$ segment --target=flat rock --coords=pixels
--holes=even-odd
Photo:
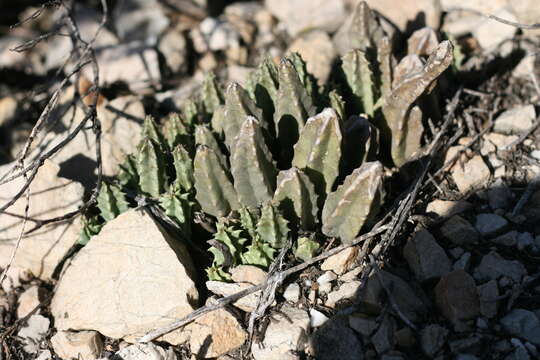
[[[332,271],[336,274],[339,275],[343,274],[352,268],[357,257],[359,249],[356,245],[343,250],[340,252],[327,258],[321,265],[321,270],[326,271]]]
[[[352,282],[343,283],[339,288],[339,289],[329,293],[326,300],[325,305],[332,308],[336,307],[339,303],[343,302],[347,302],[352,300],[356,298],[359,289],[361,285],[361,281],[350,281]]]
[[[132,209],[109,221],[95,237],[76,255],[60,280],[51,304],[51,311],[55,318],[55,325],[60,330],[94,329],[106,336],[133,341],[152,329],[169,324],[172,318],[181,318],[194,310],[198,300],[198,292],[192,279],[195,273],[192,261],[186,248],[181,242],[173,238],[144,210]],[[161,339],[176,345],[186,340],[180,329],[166,335]]]
[[[488,196],[488,201],[490,206],[492,210],[501,209],[507,209],[511,206],[514,196],[512,192],[502,179],[495,180],[495,182],[487,192]]]
[[[209,358],[215,358],[234,350],[242,346],[247,338],[247,334],[236,318],[230,312],[225,309],[218,309],[218,310],[205,314],[186,326],[183,330],[189,334],[189,339],[190,349],[197,357],[202,359]],[[212,298],[207,304],[213,302]]]
[[[0,127],[5,127],[9,125],[14,120],[17,110],[18,106],[18,102],[14,97],[10,96],[5,96],[7,97],[0,98]]]
[[[504,218],[496,214],[491,214],[488,213],[484,214],[477,214],[476,220],[475,227],[482,236],[487,237],[493,236],[497,234],[502,232],[508,225],[508,221]]]
[[[299,300],[300,296],[300,286],[296,283],[292,283],[287,286],[283,294],[283,296],[286,300],[290,302],[295,303]]]
[[[26,321],[26,325],[21,328],[17,333],[18,337],[22,338],[24,343],[23,348],[27,353],[34,354],[39,351],[39,344],[45,337],[49,329],[50,323],[49,319],[41,315],[33,315]]]
[[[288,50],[290,52],[298,52],[307,64],[307,70],[318,79],[319,84],[325,84],[329,76],[333,62],[337,54],[331,39],[326,32],[319,30],[314,30],[300,35],[290,46]]]
[[[79,217],[70,221],[51,224],[45,226],[28,236],[23,237],[12,266],[12,274],[28,271],[35,276],[45,280],[50,279],[56,267],[74,243],[78,240],[82,228]],[[84,189],[82,185],[59,176],[59,167],[51,161],[46,160],[29,187],[31,193],[30,198],[29,218],[41,220],[57,217],[78,209],[83,203]],[[21,230],[21,219],[5,214],[0,217],[0,267],[4,268],[9,262],[18,236]],[[20,177],[6,184],[0,186],[0,193],[2,197],[2,205],[9,199],[18,192],[24,183],[24,178]],[[25,196],[23,196],[6,210],[12,214],[23,216],[26,205]],[[10,164],[0,167],[0,173],[3,174],[14,165]],[[32,228],[34,224],[30,219],[26,226],[26,230]]]
[[[173,74],[181,73],[187,70],[188,66],[188,47],[186,39],[180,30],[181,29],[173,28],[168,31],[159,39],[158,50],[162,54],[169,69]]]
[[[403,251],[403,255],[417,279],[421,282],[442,276],[451,271],[451,264],[450,260],[442,248],[431,234],[426,230],[421,230],[412,236],[407,242]]]
[[[416,288],[414,289],[405,281],[399,277],[384,270],[378,270],[380,278],[384,284],[385,288],[390,289],[393,299],[398,307],[409,320],[415,322],[420,320],[427,310],[427,306],[418,294],[420,290]],[[361,288],[356,295],[359,301],[375,309],[382,309],[386,301],[387,296],[385,291],[381,284],[378,276],[373,272],[369,277],[366,285]]]
[[[442,347],[445,343],[449,332],[449,330],[444,327],[437,324],[430,324],[425,327],[421,330],[420,337],[420,342],[422,350],[428,357],[433,358]]]
[[[504,329],[513,336],[516,336],[532,343],[536,345],[540,345],[540,322],[535,313],[524,309],[514,309],[500,320],[500,321]]]
[[[160,5],[159,1],[155,0],[123,0],[115,6],[113,11],[115,27],[119,36],[124,42],[137,41],[142,41],[146,42],[150,45],[155,45],[159,37],[169,24],[169,18],[165,15],[164,10]]]
[[[449,320],[455,323],[464,320],[471,319],[479,315],[479,299],[477,289],[474,280],[469,274],[462,270],[456,270],[451,273],[443,276],[435,288],[435,295],[437,304],[443,315]]]
[[[394,334],[396,325],[394,319],[387,315],[383,319],[379,327],[375,333],[371,338],[371,341],[376,350],[379,355],[381,355],[391,350],[394,346]]]
[[[509,135],[501,134],[493,132],[489,132],[491,133],[486,134],[483,142],[481,150],[481,154],[485,156],[492,153],[503,150],[509,145],[518,139],[518,136],[514,135]]]
[[[476,155],[462,165],[459,161],[451,168],[452,176],[458,188],[461,193],[466,193],[472,190],[485,186],[490,178],[491,172],[480,155]]]
[[[514,260],[506,260],[496,252],[492,251],[482,257],[480,264],[475,268],[474,277],[479,280],[496,280],[503,276],[505,276],[513,280],[514,282],[519,283],[526,274],[526,270],[521,262]]]
[[[20,319],[24,317],[37,307],[43,301],[44,301],[47,295],[47,291],[43,288],[36,285],[32,285],[21,294],[18,300],[17,313],[17,317]],[[40,314],[40,309],[39,308],[34,314]]]
[[[458,215],[454,215],[443,224],[440,229],[441,234],[450,241],[454,244],[459,246],[463,245],[467,245],[476,243],[479,239],[479,235],[475,228],[465,219]]]
[[[497,117],[494,124],[494,131],[504,134],[519,134],[529,129],[533,124],[536,117],[536,113],[534,105],[530,104],[531,105],[524,105],[515,107],[511,109],[507,110]]]
[[[444,218],[459,214],[463,212],[467,211],[472,208],[472,204],[464,200],[455,201],[445,200],[441,200],[437,199],[432,201],[427,205],[426,212],[428,213],[433,212],[439,216]]]
[[[485,18],[474,29],[472,33],[482,48],[486,50],[492,50],[503,41],[512,38],[516,30],[514,27],[489,19]],[[504,8],[490,14],[492,14],[509,21],[517,22],[517,18],[512,12]]]
[[[217,295],[225,297],[232,295],[240,291],[244,290],[253,286],[252,284],[248,283],[227,283],[219,281],[207,281],[206,286],[208,290]],[[258,300],[260,295],[260,291],[258,291],[242,298],[233,303],[233,305],[244,311],[248,312],[252,312],[256,309]]]
[[[496,299],[500,296],[499,295],[498,285],[496,280],[491,280],[477,287],[480,301],[480,311],[481,315],[487,318],[492,318],[497,315],[499,300]]]
[[[370,336],[376,330],[378,325],[376,319],[361,313],[357,313],[349,316],[349,326],[363,336],[366,337]]]
[[[99,358],[103,349],[103,342],[100,334],[95,331],[82,331],[78,332],[62,331],[58,331],[51,339],[51,343],[53,347],[55,354],[64,360],[77,359],[93,360]]]
[[[517,244],[517,239],[519,234],[517,231],[513,230],[498,236],[490,240],[492,243],[509,247],[514,246]]]
[[[265,6],[270,12],[284,24],[284,26],[291,37],[296,37],[300,32],[310,29],[320,29],[329,32],[334,32],[342,23],[346,16],[346,12],[344,4],[342,0],[331,1],[317,0],[299,0],[295,1],[283,0],[265,0]]]
[[[323,326],[313,333],[310,339],[310,343],[312,351],[312,355],[318,360],[362,360],[364,356],[363,348],[359,338],[355,333],[348,325],[347,317],[339,316],[334,316]]]
[[[368,0],[366,1],[370,8],[377,11],[382,14],[403,32],[407,32],[427,26],[435,29],[439,27],[441,14],[441,10],[438,1],[428,0],[419,0],[421,1],[408,0],[397,2],[393,0]]]
[[[110,360],[177,360],[177,357],[174,352],[172,348],[166,350],[156,345],[151,343],[145,344],[136,344],[128,346],[121,350],[116,353]]]
[[[266,279],[267,273],[263,270],[258,267],[251,265],[239,265],[231,270],[231,276],[233,281],[238,283],[241,282],[249,283],[253,285],[257,285],[263,283]]]
[[[272,360],[276,359],[291,360],[297,359],[295,351],[303,351],[307,343],[307,332],[309,328],[310,319],[307,311],[286,305],[281,308],[281,313],[277,313],[271,320],[266,330],[262,343],[254,342],[251,348],[253,356],[255,360]]]
[[[316,328],[321,326],[329,320],[327,316],[321,312],[313,308],[309,310],[310,320],[310,327],[312,328]]]

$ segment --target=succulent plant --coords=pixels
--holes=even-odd
[[[116,180],[112,184],[105,184],[97,202],[102,220],[108,221],[136,202],[127,202],[123,191],[148,196],[179,226],[181,237],[191,237],[195,215],[203,217],[217,229],[208,242],[214,258],[206,273],[210,279],[227,281],[229,268],[241,264],[251,264],[265,268],[270,265],[279,249],[292,237],[295,256],[304,260],[314,255],[325,237],[334,237],[345,243],[351,243],[363,228],[372,223],[384,199],[384,166],[402,166],[421,150],[424,114],[419,99],[432,90],[436,80],[452,61],[452,44],[443,41],[426,61],[411,67],[403,63],[394,77],[391,37],[383,29],[377,16],[361,1],[336,36],[342,44],[347,42],[352,49],[342,51],[341,73],[336,73],[328,84],[334,87],[319,88],[298,54],[293,54],[276,65],[267,57],[248,79],[247,90],[237,83],[230,84],[223,93],[213,74],[205,78],[200,94],[186,103],[182,113],[168,116],[159,127],[150,116],[145,120],[142,139],[136,153],[127,157]],[[87,234],[97,231],[93,220]]]

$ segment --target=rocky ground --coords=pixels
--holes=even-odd
[[[397,60],[408,54],[429,55],[442,39],[451,39],[456,47],[453,66],[438,83],[440,121],[432,121],[428,143],[440,133],[443,145],[424,178],[418,168],[404,177],[396,176],[397,169],[388,169],[387,196],[379,217],[397,220],[370,240],[345,249],[291,274],[278,286],[266,312],[257,320],[250,340],[250,314],[259,310],[260,290],[206,314],[152,342],[138,343],[140,337],[198,309],[266,281],[268,273],[254,265],[240,265],[231,270],[231,282],[209,281],[199,262],[159,224],[142,203],[113,219],[89,241],[83,241],[84,217],[61,218],[84,207],[97,180],[96,163],[101,162],[104,176],[116,175],[125,155],[134,152],[141,137],[142,121],[149,113],[158,119],[181,108],[200,87],[205,73],[213,71],[223,85],[233,80],[245,86],[249,74],[268,53],[276,61],[289,52],[298,52],[320,85],[330,80],[336,60],[350,49],[342,33],[349,31],[357,0],[316,1],[312,0],[220,1],[192,0],[110,1],[106,26],[99,26],[103,12],[100,1],[80,1],[72,14],[81,38],[78,51],[73,49],[73,30],[65,21],[66,3],[25,0],[0,4],[0,192],[3,213],[0,217],[0,267],[4,269],[17,251],[0,291],[0,360],[6,359],[256,359],[532,359],[540,357],[540,138],[537,115],[539,98],[538,29],[520,29],[477,14],[491,14],[512,22],[531,24],[540,18],[535,1],[375,0],[366,3],[384,17],[382,21],[395,36]],[[91,89],[95,79],[91,67],[76,63],[85,42],[92,42],[99,69],[100,93],[91,90],[81,101],[94,104],[101,124],[101,159],[96,159],[95,127],[85,126],[65,147],[62,142],[88,114],[74,101]],[[31,175],[10,178],[23,152],[26,166],[57,145],[62,148]],[[30,191],[6,210],[5,205],[31,179]],[[39,119],[54,96],[56,108],[42,125]],[[285,256],[285,269],[300,262]],[[323,243],[322,255],[339,243]],[[29,232],[18,241],[22,229]]]

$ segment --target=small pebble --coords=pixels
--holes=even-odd
[[[309,312],[310,316],[310,325],[312,328],[316,328],[322,326],[327,320],[328,322],[328,317],[321,312],[317,310],[311,308]]]

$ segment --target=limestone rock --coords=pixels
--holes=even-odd
[[[418,1],[412,0],[406,0],[397,2],[394,0],[367,0],[367,3],[371,9],[375,10],[382,14],[403,32],[414,30],[427,26],[435,29],[439,27],[441,13],[440,0],[422,0]]]
[[[339,275],[343,274],[352,268],[358,254],[359,249],[356,245],[343,250],[340,252],[327,258],[322,264],[321,267],[322,270],[326,271],[330,270]]]
[[[58,331],[51,339],[51,343],[56,354],[61,358],[65,360],[78,359],[93,360],[99,358],[103,349],[103,342],[99,333],[95,331],[82,331],[78,332]]]
[[[325,84],[329,76],[333,62],[336,56],[336,52],[331,39],[326,32],[319,30],[314,30],[299,36],[290,46],[288,52],[298,52],[307,64],[307,70],[318,79],[319,84]]]
[[[473,34],[482,48],[486,50],[491,50],[505,40],[512,38],[516,30],[514,27],[495,21],[485,18],[473,29]],[[503,8],[491,14],[509,21],[517,22],[517,19],[513,13],[507,9]]]
[[[188,57],[189,55],[187,42],[180,29],[174,28],[165,33],[159,40],[158,49],[163,56],[168,67],[172,73],[176,74],[187,70],[188,64]]]
[[[475,278],[479,280],[496,280],[503,276],[505,276],[513,280],[514,282],[519,283],[526,274],[526,270],[521,262],[514,260],[507,260],[502,258],[497,252],[493,251],[483,256],[481,261],[474,273]]]
[[[362,344],[356,334],[348,325],[348,321],[347,317],[341,316],[333,316],[326,324],[315,331],[310,339],[312,351],[312,355],[318,360],[363,360],[364,356]]]
[[[230,312],[224,309],[218,309],[218,310],[205,314],[186,326],[184,331],[189,333],[189,338],[190,350],[199,358],[215,358],[234,350],[242,345],[247,338],[247,334],[238,321]],[[210,299],[210,303],[214,300]]]
[[[298,301],[300,297],[300,286],[296,283],[291,283],[291,284],[287,286],[283,294],[283,297],[288,301],[294,303],[298,302]]]
[[[480,155],[476,155],[462,165],[461,165],[459,161],[451,168],[452,176],[458,188],[461,193],[466,193],[472,190],[485,186],[491,175],[490,171]]]
[[[195,270],[188,252],[183,244],[169,235],[145,210],[131,209],[106,224],[98,235],[94,237],[75,257],[60,280],[51,304],[51,311],[55,318],[55,325],[60,330],[94,329],[107,336],[134,341],[146,332],[169,323],[174,318],[180,318],[192,312],[198,301],[198,293],[193,280]],[[186,340],[181,330],[166,334],[162,339],[176,345]]]
[[[27,270],[37,277],[46,280],[50,279],[55,268],[66,253],[78,239],[81,228],[80,220],[77,218],[71,221],[51,224],[45,226],[28,236],[23,237],[12,266],[13,273],[23,272]],[[46,160],[38,171],[36,176],[29,188],[31,194],[30,198],[29,217],[41,220],[57,217],[78,209],[83,202],[84,189],[80,184],[63,178],[58,175],[60,168],[51,161]],[[4,268],[9,261],[16,241],[20,233],[22,222],[20,218],[4,214],[0,218],[0,267]],[[18,192],[24,183],[24,178],[20,177],[6,184],[0,186],[1,202],[2,206],[9,199]],[[7,209],[9,213],[23,216],[26,203],[24,194],[20,199]],[[1,167],[0,173],[4,174],[13,164]],[[27,224],[26,230],[33,228],[34,223],[30,220]]]
[[[482,236],[487,237],[495,235],[499,233],[505,229],[509,222],[504,218],[496,214],[477,214],[476,220],[475,227]]]
[[[137,0],[123,0],[116,5],[113,12],[115,21],[114,20],[115,27],[119,36],[124,42],[135,41],[144,41],[153,46],[157,41],[158,36],[166,29],[169,24],[169,18],[165,15],[164,10],[160,5],[159,1],[155,0],[147,0],[143,1]]]
[[[475,228],[466,220],[458,215],[453,216],[442,225],[440,229],[442,235],[456,245],[460,245],[473,244],[477,242],[479,238],[479,235]]]
[[[27,321],[25,326],[20,329],[17,334],[22,339],[24,344],[23,348],[27,353],[34,354],[39,351],[39,344],[46,335],[49,329],[50,323],[49,319],[41,315],[32,315]]]
[[[166,350],[158,346],[151,343],[145,344],[136,344],[128,346],[121,350],[116,353],[110,360],[177,360],[177,357],[174,353],[173,349],[170,348]]]
[[[408,241],[403,250],[403,255],[418,280],[422,282],[430,279],[437,278],[451,271],[451,262],[441,246],[437,242],[433,236],[426,230],[421,230],[412,236]]]
[[[14,97],[8,96],[6,97],[0,98],[0,127],[9,125],[13,121],[16,114],[18,105],[17,101]]]
[[[341,24],[344,20],[346,15],[345,7],[342,0],[329,1],[321,0],[299,0],[295,1],[283,0],[265,0],[265,6],[270,12],[283,23],[290,36],[294,37],[304,30],[313,29],[320,29],[329,32],[335,31]]]
[[[499,295],[498,285],[496,280],[491,280],[477,287],[480,301],[480,313],[487,318],[492,318],[497,315],[498,307],[499,300],[496,299],[500,296]]]
[[[472,207],[472,204],[464,200],[458,201],[441,200],[437,199],[438,200],[434,200],[427,205],[426,212],[428,213],[432,212],[436,214],[441,217],[450,217],[459,214],[468,210]]]
[[[243,282],[249,283],[253,285],[258,285],[262,283],[266,280],[267,273],[263,270],[258,267],[251,265],[239,265],[231,270],[231,276],[233,281],[238,283]]]
[[[253,286],[252,284],[248,283],[227,283],[219,281],[207,281],[206,286],[208,290],[217,295],[225,297],[232,295],[240,291],[244,290]],[[242,298],[233,303],[233,305],[244,311],[249,312],[254,311],[256,308],[258,300],[260,295],[260,291],[258,291]]]
[[[270,322],[266,330],[264,339],[261,343],[253,342],[251,350],[255,360],[272,360],[276,359],[291,360],[298,359],[294,352],[303,350],[307,342],[307,332],[309,327],[310,319],[308,313],[304,310],[299,309],[285,304],[281,309],[281,313],[276,314]]]
[[[497,117],[494,124],[494,131],[504,134],[518,134],[527,130],[532,126],[536,116],[535,106],[531,104],[529,105],[524,105],[515,107],[511,109],[507,110]]]
[[[459,321],[471,319],[478,316],[480,310],[479,305],[479,298],[475,283],[473,278],[463,270],[456,270],[449,274],[442,277],[435,289],[435,293],[437,304],[444,316],[451,321],[455,323]]]
[[[355,299],[358,291],[361,285],[361,281],[349,281],[351,282],[344,283],[340,286],[338,290],[336,290],[328,294],[327,299],[325,305],[329,307],[333,308],[341,302],[345,302],[350,301]]]
[[[32,286],[25,290],[18,299],[17,316],[20,319],[24,317],[37,307],[46,297],[47,293],[45,289],[40,287],[36,285],[32,285]],[[39,314],[40,310],[39,309],[33,314]]]

